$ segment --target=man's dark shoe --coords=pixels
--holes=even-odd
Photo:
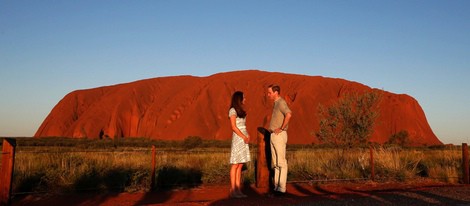
[[[282,197],[286,195],[286,193],[284,192],[276,191],[275,195],[278,197]]]
[[[283,197],[287,194],[282,192],[276,191],[274,191],[269,194],[267,195],[270,197]]]

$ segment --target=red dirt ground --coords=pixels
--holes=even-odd
[[[213,185],[181,190],[161,191],[129,193],[87,193],[63,195],[37,195],[17,196],[13,198],[13,205],[102,205],[107,206],[124,205],[198,205],[470,205],[470,185],[449,184],[426,181],[427,182],[403,183],[376,183],[372,182],[348,183],[341,182],[324,184],[292,183],[288,184],[288,194],[282,197],[272,197],[268,195],[266,188],[257,188],[253,186],[248,186],[243,189],[248,198],[232,199],[228,198],[229,185]]]

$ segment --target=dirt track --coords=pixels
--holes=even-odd
[[[245,187],[244,191],[249,197],[241,199],[228,199],[228,185],[220,185],[204,186],[184,190],[158,191],[143,193],[88,193],[64,195],[38,195],[18,196],[13,198],[13,205],[127,205],[241,205],[466,205],[470,205],[470,185],[462,185],[424,182],[416,183],[380,183],[367,182],[363,183],[345,183],[323,184],[292,183],[288,185],[288,195],[281,197],[269,197],[265,188]]]

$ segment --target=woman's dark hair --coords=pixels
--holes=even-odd
[[[239,91],[237,91],[232,95],[231,104],[230,108],[234,108],[236,110],[237,116],[241,118],[245,118],[247,114],[246,115],[246,111],[243,108],[242,102],[244,98],[243,92]]]

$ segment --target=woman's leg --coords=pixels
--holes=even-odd
[[[237,164],[236,173],[236,186],[237,192],[240,191],[241,185],[241,172],[242,164]]]
[[[230,183],[231,181],[230,195],[231,197],[235,195],[237,191],[237,172],[238,164],[233,164],[231,165],[230,174]]]
[[[242,172],[243,164],[238,164],[237,171],[237,175],[236,184],[237,192],[240,196],[245,197],[247,196],[243,194],[241,190],[242,184],[241,185],[242,177]]]

